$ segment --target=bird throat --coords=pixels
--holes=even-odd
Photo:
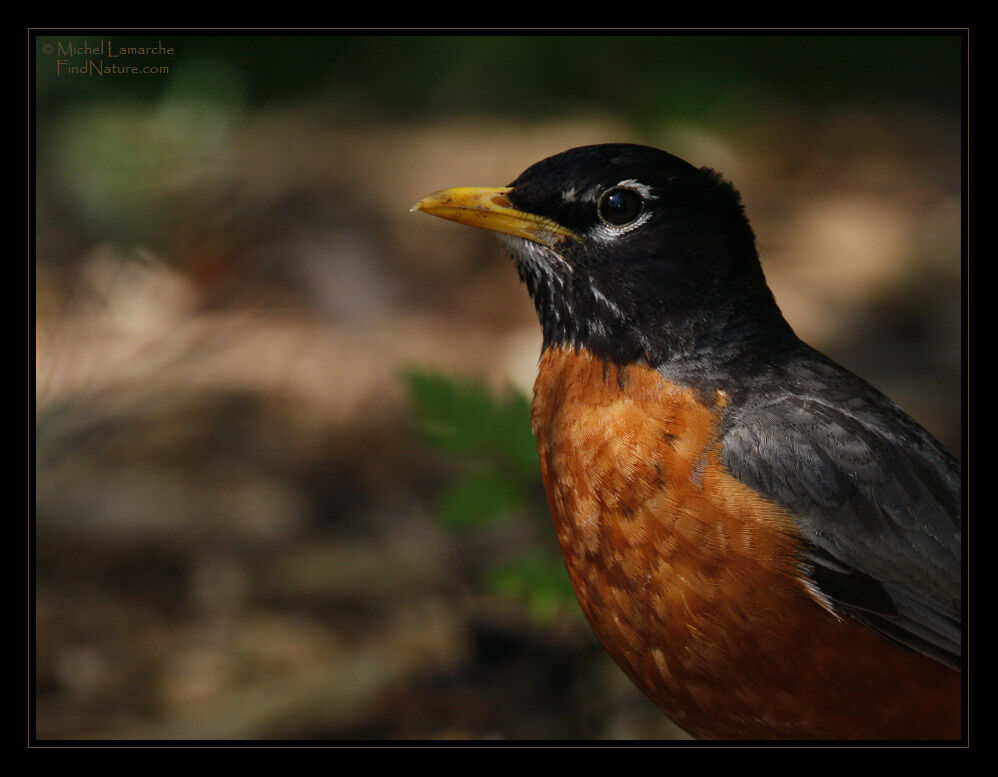
[[[508,238],[508,242],[517,266],[518,272],[534,303],[543,336],[544,348],[563,347],[582,348],[608,362],[622,365],[648,360],[649,344],[624,311],[598,288],[593,279],[571,267],[565,259],[551,249],[519,238]]]
[[[709,391],[725,385],[733,374],[751,373],[762,364],[771,364],[800,347],[800,342],[783,317],[761,275],[724,306],[715,304],[710,316],[699,310],[696,298],[669,299],[667,289],[648,320],[638,320],[610,297],[588,273],[576,269],[554,250],[520,238],[507,238],[520,275],[533,301],[542,331],[544,349],[567,348],[582,350],[605,363],[621,367],[638,364],[661,370],[690,386]]]

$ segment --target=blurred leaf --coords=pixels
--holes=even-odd
[[[221,185],[219,171],[224,168],[234,134],[245,119],[246,86],[242,73],[223,59],[190,58],[159,79],[161,87],[154,102],[126,97],[117,90],[109,90],[100,98],[70,100],[62,108],[49,110],[38,130],[39,168],[54,180],[52,184],[70,198],[95,234],[116,241],[147,243],[159,241],[170,228],[170,213],[203,189],[211,190]]]
[[[520,481],[536,481],[539,472],[536,448],[531,429],[530,401],[523,393],[510,389],[505,396],[493,396],[486,387],[479,383],[411,369],[404,377],[414,404],[420,430],[429,443],[447,453],[464,457],[483,457],[495,462],[508,476]]]
[[[574,591],[561,557],[537,553],[531,553],[521,557],[510,564],[495,568],[487,575],[486,586],[492,592],[523,603],[532,617],[540,622],[546,622],[566,611],[579,612]]]
[[[518,551],[512,558],[490,568],[479,583],[485,590],[521,604],[536,621],[545,622],[567,610],[578,611],[575,597],[560,554],[553,548],[548,510],[543,494],[535,442],[531,430],[530,401],[523,393],[510,389],[499,396],[478,382],[412,369],[404,375],[418,426],[429,446],[446,453],[457,461],[455,480],[441,495],[438,520],[452,532],[491,526],[502,520],[537,520],[534,528],[550,541],[535,540]]]
[[[440,519],[447,528],[453,530],[461,530],[478,527],[498,520],[523,503],[523,493],[507,479],[493,472],[484,471],[474,473],[459,480],[443,494],[440,505]]]

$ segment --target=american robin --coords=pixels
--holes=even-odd
[[[506,188],[453,188],[425,197],[412,209],[503,234],[535,305],[544,338],[532,405],[532,421],[553,522],[575,591],[596,635],[624,672],[682,728],[704,739],[959,739],[961,735],[961,482],[959,465],[935,439],[879,391],[797,338],[767,286],[740,196],[718,173],[649,147],[611,143],[572,149],[533,164]]]

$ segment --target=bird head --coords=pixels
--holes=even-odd
[[[506,187],[461,187],[434,193],[419,201],[412,209],[498,233],[505,239],[535,304],[547,346],[569,345],[586,349],[620,364],[643,360],[655,366],[694,352],[708,340],[748,336],[745,319],[770,320],[775,306],[760,267],[751,230],[736,190],[711,169],[696,167],[675,156],[650,147],[627,144],[606,144],[574,148],[535,163]]]

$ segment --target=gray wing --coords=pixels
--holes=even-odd
[[[960,475],[958,463],[924,430],[879,392],[835,365],[818,364],[796,372],[776,390],[754,394],[764,398],[751,405],[732,408],[722,432],[723,462],[736,478],[785,507],[797,520],[805,548],[805,573],[836,610],[851,615],[887,637],[958,669],[961,662],[961,585]]]

